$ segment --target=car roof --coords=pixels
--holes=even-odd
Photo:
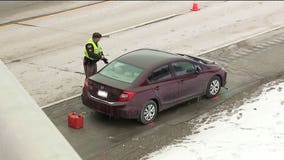
[[[119,57],[117,60],[139,67],[144,68],[149,68],[172,61],[182,59],[182,57],[178,55],[171,53],[163,51],[153,49],[149,49],[145,48],[146,49],[141,49],[135,50],[131,52],[125,54]]]

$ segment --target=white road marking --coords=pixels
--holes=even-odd
[[[124,28],[114,31],[103,34],[103,36],[107,36],[106,37],[112,34],[113,34],[121,32],[132,29],[140,27],[146,25],[153,23],[154,23],[168,19],[169,19],[182,14],[182,13],[180,14],[173,14],[159,18],[152,20],[148,21],[135,25],[134,25]]]
[[[245,40],[270,32],[284,27],[284,25],[282,25],[277,27],[269,29],[268,29],[262,32],[256,33],[240,39],[226,43],[223,45],[216,47],[212,49],[201,52],[197,55],[200,55],[217,50],[219,49]],[[156,19],[150,21],[144,22],[140,24],[135,25],[121,29],[111,32],[104,34],[104,36],[109,36],[109,35],[124,31],[135,28],[145,25],[153,23],[167,19],[180,15],[182,14],[173,14],[171,15],[170,15]],[[46,105],[39,107],[43,109],[44,108],[50,107],[57,104],[67,101],[71,99],[76,98],[82,95],[80,94],[82,93],[75,95],[61,100],[50,103]],[[247,50],[250,51],[251,53],[251,50]],[[245,50],[244,48],[243,50]]]
[[[74,98],[76,98],[82,95],[80,94],[82,93],[78,94],[77,94],[73,96],[65,98],[66,99],[62,99],[48,104],[40,107],[42,109],[47,108],[60,103],[70,100]]]
[[[201,51],[198,55],[201,55],[206,53],[211,52],[218,49],[223,48],[230,45],[243,41],[247,39],[249,39],[263,34],[279,29],[284,27],[284,25],[282,25],[277,27],[269,29],[268,29],[264,31],[250,35],[246,37],[226,43],[220,46],[218,46],[212,49],[201,52],[203,51]]]

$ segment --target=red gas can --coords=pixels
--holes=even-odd
[[[69,113],[68,116],[68,126],[76,129],[83,128],[84,120],[84,119],[83,115],[79,114],[75,112],[71,112],[73,113]]]

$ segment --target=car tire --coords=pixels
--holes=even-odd
[[[221,86],[221,81],[219,77],[217,76],[215,76],[211,78],[208,83],[206,91],[206,96],[207,98],[211,98],[215,96],[220,92]]]
[[[147,123],[153,122],[156,117],[158,112],[157,109],[157,104],[152,100],[150,100],[146,102],[143,106],[140,113],[139,120],[140,122],[144,124],[149,124]]]

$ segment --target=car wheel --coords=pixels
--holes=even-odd
[[[221,86],[221,81],[219,77],[217,76],[213,76],[215,77],[212,77],[208,83],[206,93],[206,97],[210,98],[215,96],[220,92]]]
[[[152,100],[148,101],[143,105],[143,106],[140,113],[139,121],[144,124],[147,124],[151,122],[156,118],[157,114],[157,104]]]

